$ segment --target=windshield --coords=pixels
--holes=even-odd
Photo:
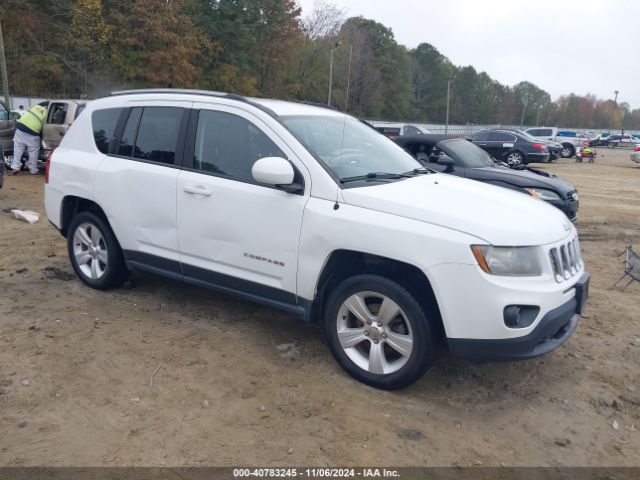
[[[372,128],[351,117],[325,116],[286,116],[280,118],[286,126],[297,138],[341,180],[382,172],[392,174],[400,174],[422,168],[421,164],[410,155],[392,141]],[[397,178],[384,178],[386,182]],[[364,181],[373,180],[369,178]]]
[[[469,141],[460,139],[454,139],[441,142],[437,145],[439,147],[452,158],[461,160],[467,168],[478,168],[490,166],[494,166],[494,161],[490,155],[484,150]]]

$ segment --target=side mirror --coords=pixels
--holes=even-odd
[[[294,183],[295,172],[293,167],[289,161],[280,157],[267,157],[257,160],[252,167],[252,176],[256,182],[274,186],[290,193],[300,193],[303,189],[302,185]]]
[[[455,164],[454,160],[450,157],[446,155],[442,155],[438,157],[437,162],[440,165],[442,165],[446,167],[445,172],[449,172],[453,171],[453,168]]]

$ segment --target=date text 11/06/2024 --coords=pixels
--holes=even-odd
[[[366,478],[400,478],[398,470],[382,468],[362,468],[358,469],[352,468],[308,468],[304,469],[290,468],[256,468],[252,469],[233,469],[233,478],[253,477],[260,478],[292,478],[296,477],[319,478],[355,478],[359,477]]]

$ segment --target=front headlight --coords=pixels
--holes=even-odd
[[[546,201],[561,200],[561,197],[556,193],[554,191],[540,188],[524,187],[524,190],[534,197]]]
[[[500,247],[485,245],[472,245],[471,248],[473,253],[481,268],[487,273],[496,275],[517,276],[534,276],[542,274],[542,267],[538,247]]]

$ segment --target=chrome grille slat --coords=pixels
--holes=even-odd
[[[558,283],[573,277],[579,272],[582,266],[582,262],[578,238],[576,236],[570,240],[549,249],[549,257],[552,271]]]

